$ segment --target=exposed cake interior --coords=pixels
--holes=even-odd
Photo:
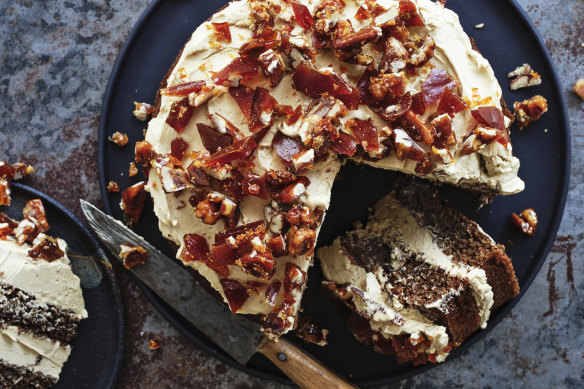
[[[80,321],[87,317],[79,279],[72,271],[67,254],[67,245],[63,240],[51,238],[44,233],[48,228],[40,200],[32,200],[25,208],[25,219],[18,224],[2,214],[0,218],[0,387],[34,387],[43,388],[50,387],[57,382],[62,368],[71,353],[70,344],[77,334],[77,327]]]
[[[444,203],[431,188],[421,184],[411,184],[398,179],[397,189],[378,201],[365,227],[351,231],[336,239],[332,245],[319,250],[318,255],[326,280],[325,285],[352,308],[360,316],[368,321],[371,333],[368,337],[356,334],[361,340],[375,342],[372,336],[383,336],[394,344],[390,351],[399,354],[405,338],[410,343],[408,354],[397,355],[400,361],[412,360],[416,363],[442,361],[452,349],[460,344],[479,328],[485,328],[492,309],[515,296],[520,291],[510,260],[505,254],[503,247],[498,245],[473,222]]]
[[[229,305],[234,313],[259,315],[268,335],[276,337],[293,328],[312,253],[324,214],[328,207],[333,181],[344,157],[361,162],[493,194],[511,194],[523,190],[523,183],[517,176],[519,161],[513,156],[508,129],[510,122],[501,105],[501,89],[487,60],[474,50],[455,13],[430,0],[406,1],[349,1],[331,0],[299,2],[238,0],[230,3],[194,32],[164,80],[153,119],[149,123],[146,140],[137,146],[137,160],[149,170],[146,190],[151,193],[162,234],[179,246],[178,258],[201,274]],[[481,315],[488,311],[481,302]]]

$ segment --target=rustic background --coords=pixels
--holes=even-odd
[[[111,70],[120,49],[134,23],[148,4],[148,0],[52,1],[17,0],[0,2],[0,159],[29,162],[37,169],[26,183],[57,199],[79,216],[79,197],[100,205],[97,165],[97,131],[102,100]],[[519,0],[541,33],[552,56],[562,82],[571,120],[573,149],[571,182],[567,207],[557,240],[543,268],[525,296],[507,317],[490,333],[461,356],[412,379],[400,382],[398,387],[524,387],[539,388],[584,386],[584,307],[583,303],[584,279],[584,195],[584,103],[570,91],[575,81],[584,76],[584,0],[539,1],[535,0]],[[126,310],[127,329],[124,361],[118,383],[119,388],[182,387],[213,388],[281,388],[278,384],[250,377],[215,360],[193,346],[163,319],[142,295],[130,278],[117,268]],[[149,351],[148,339],[157,339],[162,346],[158,351]]]

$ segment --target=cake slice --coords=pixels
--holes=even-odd
[[[448,206],[426,185],[399,180],[393,191],[378,201],[365,227],[350,231],[337,238],[332,245],[319,250],[317,255],[326,279],[325,286],[350,306],[359,317],[351,318],[349,327],[359,340],[374,343],[377,349],[395,353],[399,362],[412,361],[416,364],[443,361],[450,351],[459,345],[477,329],[486,327],[491,311],[518,294],[519,288],[510,259],[506,255],[503,246],[497,244],[475,223]]]
[[[196,29],[164,79],[144,141],[137,143],[136,161],[142,163],[149,181],[144,188],[151,194],[162,235],[179,247],[177,257],[199,274],[204,283],[237,313],[259,317],[268,336],[276,338],[293,328],[320,227],[329,204],[333,182],[345,158],[382,168],[400,171],[494,195],[518,193],[524,184],[517,176],[519,161],[513,156],[508,129],[511,120],[501,100],[501,89],[487,60],[474,50],[455,13],[430,0],[406,1],[388,0],[370,1],[312,0],[303,2],[276,0],[234,0]]]
[[[71,342],[77,335],[77,328],[80,321],[87,317],[79,279],[72,271],[67,255],[67,245],[63,240],[52,238],[44,233],[50,228],[46,220],[43,206],[41,200],[30,200],[23,211],[25,217],[19,224],[0,212],[0,388],[50,388],[58,381],[61,370],[71,352]]]

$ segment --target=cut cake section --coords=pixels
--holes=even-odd
[[[485,328],[491,311],[520,292],[510,259],[506,255],[502,246],[495,243],[477,224],[451,208],[437,197],[436,193],[425,185],[398,179],[393,191],[377,202],[366,226],[347,233],[336,239],[331,246],[320,249],[317,254],[326,279],[325,286],[350,306],[360,317],[350,319],[350,328],[360,340],[374,343],[377,349],[396,353],[399,362],[410,360],[416,364],[443,361],[450,351],[459,345],[479,328]],[[384,342],[392,347],[383,347]]]

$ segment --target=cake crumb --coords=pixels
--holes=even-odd
[[[151,105],[147,103],[138,102],[134,102],[134,106],[135,106],[133,113],[134,117],[139,120],[143,122],[147,120],[148,120],[148,116],[152,114],[154,107]]]
[[[112,193],[116,193],[120,191],[120,189],[118,183],[114,181],[109,181],[109,182],[106,189],[107,189],[108,192]]]
[[[149,349],[153,351],[159,349],[161,347],[160,343],[155,340],[151,339],[148,341],[148,345]]]
[[[482,23],[475,25],[474,28],[477,29],[481,29],[485,27],[485,24],[483,23]]]
[[[136,166],[135,162],[131,162],[130,164],[129,171],[129,176],[132,177],[136,176],[138,174],[138,170]]]
[[[118,131],[117,131],[108,139],[112,142],[120,147],[123,147],[127,145],[129,141],[128,136],[124,133],[122,133]]]
[[[323,328],[321,324],[314,319],[310,317],[300,317],[298,320],[298,326],[295,332],[296,336],[308,343],[312,343],[321,346],[327,346],[327,336],[330,330]]]
[[[579,79],[575,84],[573,88],[573,90],[580,98],[584,99],[584,79]]]

